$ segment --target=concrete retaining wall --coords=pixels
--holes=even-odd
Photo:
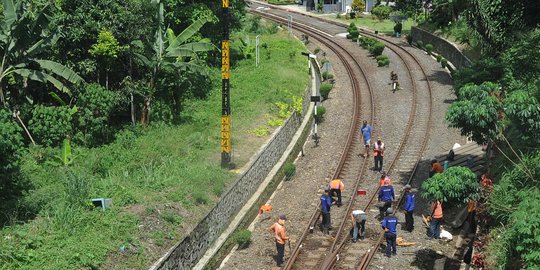
[[[440,54],[450,62],[457,68],[471,65],[471,61],[456,47],[448,41],[419,28],[413,26],[411,29],[411,34],[415,43],[419,40],[423,41],[424,45],[429,44],[433,44],[433,51]]]
[[[304,95],[302,115],[295,113],[291,116],[279,130],[275,132],[273,136],[262,151],[258,153],[258,156],[252,160],[245,172],[242,173],[237,180],[221,198],[217,204],[193,230],[190,234],[169,250],[169,252],[150,268],[153,269],[163,270],[182,269],[188,269],[194,266],[197,261],[202,257],[212,242],[216,240],[232,219],[257,189],[261,183],[279,160],[299,127],[301,126],[303,117],[308,110],[310,103],[311,87],[307,87]]]

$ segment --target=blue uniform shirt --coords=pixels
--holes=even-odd
[[[361,129],[360,130],[363,136],[364,140],[368,141],[371,137],[372,132],[372,128],[368,123],[368,125],[361,127]]]
[[[384,186],[380,188],[379,193],[379,197],[378,195],[379,201],[388,202],[394,200],[395,196],[394,194],[394,190],[392,186]]]
[[[410,212],[414,210],[415,204],[415,195],[410,192],[407,192],[407,193],[405,201],[405,205],[404,210]]]
[[[383,229],[387,228],[391,234],[397,235],[397,227],[398,221],[396,217],[394,216],[386,216],[381,223],[381,225]]]
[[[321,199],[321,211],[324,213],[328,213],[330,212],[330,208],[332,205],[331,199],[330,196],[326,196],[326,194],[323,194],[320,199]]]

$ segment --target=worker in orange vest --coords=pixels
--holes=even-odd
[[[436,239],[440,239],[440,226],[443,220],[443,214],[442,203],[438,200],[434,200],[433,202],[432,200],[431,213],[430,230],[431,234],[429,238],[430,240],[434,238]]]
[[[285,240],[286,242],[289,238],[285,233],[285,222],[287,218],[283,213],[279,218],[277,222],[273,224],[270,228],[270,230],[275,236],[276,245],[277,253],[276,260],[278,268],[279,267],[283,266],[284,260]]]
[[[429,177],[431,177],[437,173],[441,173],[443,172],[443,168],[441,164],[435,159],[434,158],[431,162],[432,167],[431,168],[429,175]]]
[[[339,208],[342,204],[342,198],[341,193],[342,193],[344,189],[344,185],[342,181],[338,178],[331,181],[328,186],[328,189],[330,189],[330,196],[333,203],[335,201],[334,196],[337,196],[337,200],[336,204]]]
[[[377,141],[374,145],[374,161],[375,163],[374,170],[380,172],[382,169],[383,165],[384,149],[385,149],[384,142],[383,143],[379,137]]]
[[[388,185],[388,186],[392,186],[392,182],[388,175],[384,172],[381,174],[380,181],[380,187]]]

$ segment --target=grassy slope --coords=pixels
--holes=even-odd
[[[169,126],[157,123],[144,130],[138,128],[125,130],[117,135],[116,141],[109,145],[92,149],[74,148],[79,155],[67,174],[63,168],[51,166],[47,161],[60,150],[34,149],[26,157],[23,168],[25,174],[36,187],[25,199],[28,205],[32,205],[41,211],[36,218],[26,223],[3,228],[0,232],[0,269],[80,269],[98,267],[105,269],[142,269],[154,262],[168,247],[172,245],[208,211],[229,183],[235,179],[235,175],[219,167],[219,152],[221,101],[220,70],[213,70],[215,82],[213,91],[207,100],[194,100],[186,102],[184,116],[190,120],[180,126]],[[254,68],[254,58],[235,63],[231,76],[231,105],[233,112],[233,150],[237,156],[243,156],[234,161],[241,166],[267,138],[258,138],[247,131],[266,126],[264,114],[271,113],[276,101],[292,103],[291,95],[301,96],[307,84],[305,58],[298,53],[303,50],[303,45],[297,40],[289,38],[286,33],[280,32],[271,36],[261,35],[261,42],[268,43],[268,49],[261,49],[261,67]],[[113,198],[114,206],[106,211],[95,209],[89,205],[88,198]]]

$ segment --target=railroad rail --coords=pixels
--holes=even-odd
[[[408,73],[411,80],[413,99],[405,131],[396,154],[386,172],[392,173],[398,163],[406,163],[414,156],[415,165],[406,183],[410,183],[418,166],[419,160],[427,145],[429,131],[431,124],[431,115],[432,107],[431,88],[428,77],[417,59],[410,53],[389,40],[362,30],[363,35],[371,36],[384,41],[386,46],[400,57],[407,68]],[[309,260],[309,253],[304,251],[308,259],[298,259],[301,250],[315,246],[306,239],[309,233],[313,231],[314,225],[320,214],[319,209],[312,214],[309,225],[303,233],[286,265],[285,269],[331,269],[335,267],[339,269],[348,268],[341,265],[337,267],[336,262],[340,262],[340,254],[349,249],[350,243],[346,228],[350,228],[348,218],[353,208],[358,209],[364,202],[355,199],[356,193],[353,192],[345,212],[340,215],[341,223],[332,243],[329,248],[324,248],[325,255],[323,260],[317,260],[314,264],[313,260]],[[340,45],[332,40],[320,30],[313,30],[313,26],[306,25],[297,21],[292,27],[298,30],[307,33],[332,50],[340,59],[346,68],[353,87],[353,92],[358,96],[357,82],[352,69],[346,58],[351,58],[365,78],[365,73],[351,54]],[[357,260],[358,269],[366,269],[372,259],[383,237],[382,232],[373,243],[364,243],[366,252],[361,255]],[[352,124],[349,133],[349,138],[338,167],[333,178],[338,178],[350,155],[349,149],[354,144],[351,140],[356,132],[359,120]],[[418,94],[417,84],[423,84],[414,79],[412,64],[419,66],[420,74],[416,74],[416,78],[420,77],[425,80],[424,90],[427,94]],[[372,188],[371,197],[367,204],[362,206],[366,213],[374,206],[374,201],[379,189],[378,185]],[[352,191],[356,191],[363,178],[367,163],[365,159]],[[261,12],[257,12],[262,16],[276,21],[285,22],[286,20],[275,15],[271,16]],[[371,118],[375,115],[372,89],[369,86],[372,108]],[[359,119],[358,115],[359,111],[355,109],[354,119]],[[403,196],[399,196],[398,206],[400,204]],[[407,157],[403,157],[404,152],[408,153]],[[416,128],[413,132],[413,123]],[[421,103],[424,107],[416,105]],[[366,80],[368,87],[370,82]],[[428,97],[422,101],[422,97]],[[346,258],[351,254],[345,254]]]

